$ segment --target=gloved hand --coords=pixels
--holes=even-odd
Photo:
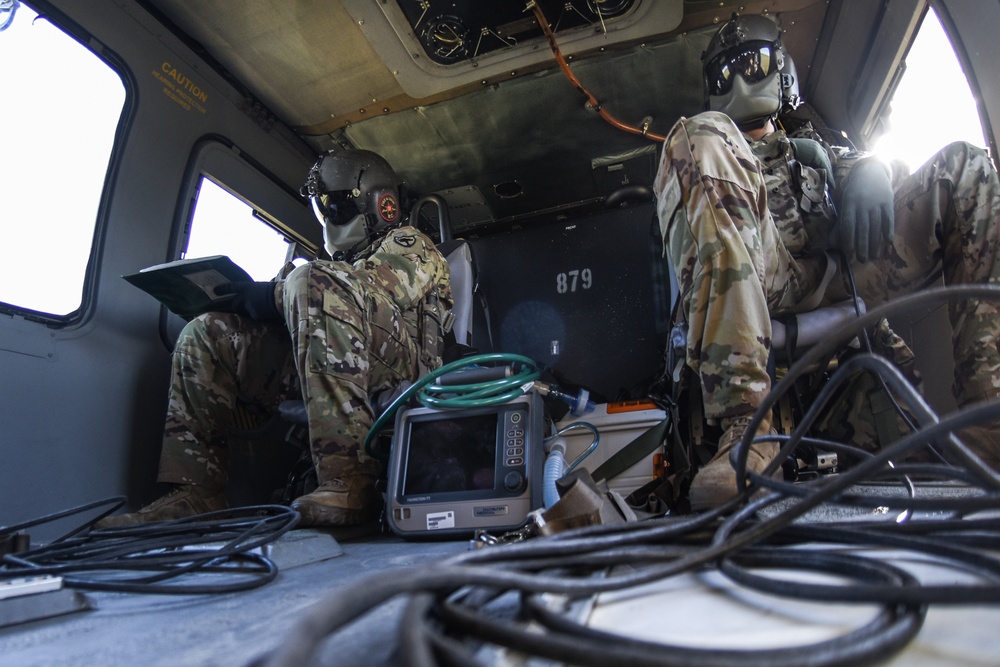
[[[878,256],[883,242],[891,242],[894,232],[894,211],[892,186],[887,167],[874,158],[867,158],[858,162],[853,168],[841,198],[839,218],[837,225],[840,247],[848,258],[853,257],[862,262]]]
[[[834,170],[829,155],[819,142],[806,138],[789,138],[794,150],[796,159],[800,162],[817,170],[825,170],[827,177],[827,183],[831,192],[835,189]]]
[[[229,294],[235,295],[225,311],[247,315],[254,319],[262,322],[283,320],[283,314],[278,310],[274,295],[276,284],[272,282],[260,282],[230,283],[218,286],[215,290],[218,295]]]

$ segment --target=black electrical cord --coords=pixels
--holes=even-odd
[[[834,478],[823,480],[814,496],[825,493],[823,500],[828,500],[834,494],[880,471],[893,458],[903,457],[923,445],[925,441],[941,439],[967,426],[981,423],[1000,416],[1000,398],[964,409],[904,437]],[[761,475],[747,470],[746,475],[756,486],[782,490],[791,496],[799,493],[786,483],[770,476],[766,470]],[[982,497],[988,501],[988,507],[1000,500],[1000,492],[994,486],[994,480],[981,474],[976,470],[971,470],[977,482],[988,489]],[[884,498],[879,503],[894,505],[904,502],[914,503],[915,499]],[[955,442],[955,452],[964,451],[964,446]],[[938,499],[939,504],[947,502]]]
[[[427,623],[426,616],[432,613],[438,601],[434,596],[428,593],[421,593],[413,596],[406,605],[400,625],[400,638],[397,651],[398,656],[405,667],[437,667],[442,664],[448,667],[486,667],[468,646],[442,633],[439,623]]]
[[[856,314],[859,318],[863,314],[861,307],[862,301],[859,295],[851,262],[843,254],[838,252],[839,257],[843,272],[847,279]],[[876,376],[883,393],[888,399],[898,415],[912,431],[918,428],[908,413],[902,409],[881,376]],[[875,353],[867,330],[863,330],[863,344],[869,353]],[[926,449],[941,462],[947,463],[941,453],[929,442]],[[930,281],[924,287],[935,282],[941,276],[935,275],[934,281]]]
[[[763,486],[774,488],[782,483],[771,478],[773,471],[797,446],[803,433],[808,430],[841,385],[858,369],[866,369],[878,373],[902,396],[909,407],[921,417],[921,421],[932,422],[938,419],[920,395],[888,361],[875,355],[863,355],[852,358],[842,366],[827,383],[779,453],[774,462],[759,475],[750,473],[751,481]],[[907,437],[882,450],[878,455],[881,463],[888,463],[891,459],[883,455],[885,451],[891,451],[904,457],[919,447],[935,440],[925,431],[916,431],[917,437]],[[969,415],[984,412],[981,408],[979,412],[965,411],[955,418],[955,430],[990,418],[989,414],[970,419]],[[978,468],[973,471],[985,470],[980,478],[992,487],[996,482],[996,474],[978,462]],[[970,454],[963,445],[952,437],[952,444],[956,453],[969,460]],[[984,411],[1000,413],[1000,402],[992,408],[988,408]],[[870,468],[866,468],[865,473],[870,472]],[[900,442],[908,443],[901,446]]]
[[[889,604],[877,616],[841,637],[811,645],[799,645],[779,649],[757,650],[706,650],[621,637],[619,634],[594,629],[552,611],[534,595],[528,604],[534,618],[550,629],[580,638],[588,638],[609,643],[630,643],[633,648],[646,652],[652,665],[712,665],[728,667],[755,665],[821,665],[854,664],[875,654],[888,655],[898,650],[901,641],[909,641],[922,624],[924,608],[913,604],[900,615],[900,605]],[[917,586],[917,580],[900,568],[878,561],[837,553],[767,550],[754,548],[732,557],[749,566],[768,568],[802,569],[806,567],[892,587]],[[581,664],[603,664],[592,659]],[[665,653],[670,656],[668,661],[662,657]]]
[[[575,597],[622,589],[658,580],[705,565],[735,547],[729,545],[713,546],[686,553],[668,562],[661,561],[642,570],[596,579],[578,573],[573,575],[545,573],[536,575],[498,569],[494,564],[473,566],[459,562],[469,556],[458,557],[433,568],[421,567],[404,570],[364,581],[339,592],[336,597],[319,602],[296,627],[280,648],[256,661],[256,665],[293,665],[306,663],[322,639],[331,632],[355,619],[372,608],[399,594],[433,591],[438,593],[458,590],[468,586],[482,586],[492,589],[561,593]],[[530,542],[490,550],[502,558],[502,552],[540,552],[548,556],[548,540],[539,540],[539,550]],[[638,657],[631,654],[600,652],[596,645],[591,652],[602,657],[606,664]],[[633,524],[632,533],[657,533],[660,525]],[[610,567],[620,562],[620,555],[613,551],[605,556],[601,567]],[[553,562],[561,571],[564,565],[553,555]],[[913,631],[920,626],[911,619],[907,622]],[[491,629],[495,624],[491,619],[485,622]],[[563,540],[564,547],[576,540]],[[662,662],[640,664],[677,664]],[[552,637],[546,637],[541,640],[546,643]],[[665,520],[658,520],[650,523],[658,524]],[[507,628],[513,634],[517,629]]]
[[[834,499],[847,488],[865,479],[865,475],[881,466],[901,452],[906,451],[920,441],[922,437],[937,439],[966,424],[982,421],[987,415],[993,416],[1000,402],[993,402],[971,408],[907,436],[848,471],[834,478],[825,480],[820,484],[810,485],[814,492],[775,515],[738,532],[735,528],[755,515],[758,510],[782,497],[780,493],[774,493],[748,504],[724,520],[713,542],[715,546],[735,542],[745,544],[752,544],[786,527],[807,512],[823,503]],[[764,476],[751,475],[757,484],[779,487],[782,483]],[[1000,499],[993,494],[988,494],[981,506],[992,508],[1000,507]],[[913,503],[913,499],[896,499],[882,498],[883,504],[906,502]],[[947,500],[940,500],[940,504],[947,504]]]
[[[274,541],[298,523],[299,513],[284,506],[270,505],[229,509],[176,520],[87,530],[98,519],[120,506],[124,500],[115,498],[85,505],[3,529],[11,532],[87,511],[105,504],[117,503],[111,510],[73,529],[70,533],[39,547],[5,555],[0,560],[0,579],[46,575],[61,576],[65,586],[86,590],[168,594],[196,594],[227,593],[255,588],[274,580],[278,569],[268,557],[255,551]]]
[[[708,563],[708,558],[687,555],[677,559],[671,564],[650,567],[651,574],[629,574],[593,580],[578,574],[572,577],[551,575],[529,576],[516,572],[504,572],[493,566],[469,566],[451,561],[432,568],[420,567],[397,572],[364,581],[339,592],[336,597],[319,602],[293,630],[281,647],[253,664],[263,665],[293,665],[306,663],[320,642],[331,632],[354,620],[368,610],[399,594],[452,591],[468,586],[484,586],[492,589],[563,593],[576,597],[612,590],[616,590],[663,578],[663,568],[675,572],[688,571],[690,562]],[[887,624],[881,627],[885,632],[885,642],[878,644],[878,655],[900,646],[896,639],[905,643],[920,626],[915,610],[909,609],[902,620],[895,618],[903,626]],[[588,649],[588,653],[598,656],[598,664],[610,664],[637,656],[608,653],[607,641]],[[613,550],[605,554],[601,567],[611,567],[621,562],[620,554]],[[535,551],[524,544],[490,549],[502,557],[503,553],[516,546],[523,552]],[[863,645],[875,652],[872,637],[861,643],[853,637],[845,645],[856,646]],[[857,664],[861,658],[853,653],[848,661],[840,662],[832,661],[828,664]],[[644,525],[636,524],[633,533],[657,532]],[[552,555],[553,565],[563,569],[568,565]],[[485,619],[484,624],[489,629],[497,625],[495,619]],[[558,659],[574,661],[568,653],[558,653]],[[547,645],[553,638],[547,635],[538,640]],[[705,656],[700,651],[693,664],[710,664],[696,661]],[[659,653],[662,658],[667,652],[661,645]],[[537,543],[548,548],[547,540],[541,540]],[[651,664],[678,664],[666,661]],[[530,640],[533,633],[523,630]],[[769,656],[762,659],[762,664],[775,664],[766,662]],[[678,561],[690,561],[679,566]],[[473,635],[483,640],[484,635]],[[507,628],[513,634],[517,629]],[[538,566],[530,562],[532,569]]]
[[[993,557],[958,544],[954,534],[949,535],[949,540],[931,539],[925,536],[914,536],[894,531],[893,527],[901,524],[884,522],[879,526],[861,528],[856,524],[827,524],[820,529],[815,526],[799,525],[789,527],[785,534],[804,540],[837,544],[858,544],[905,549],[926,554],[947,562],[984,580],[993,582],[992,590],[977,591],[972,595],[981,602],[997,602],[997,583],[1000,583],[1000,562]],[[963,586],[949,585],[931,594],[925,594],[920,601],[951,604],[970,603]],[[973,545],[986,549],[995,547],[996,531],[987,542],[982,535],[974,536]],[[869,590],[867,600],[878,599],[873,590]],[[894,594],[890,594],[892,601],[900,601]],[[959,533],[969,533],[966,529]]]
[[[733,448],[730,458],[737,472],[737,487],[742,489],[746,482],[745,471],[750,442],[764,418],[769,413],[781,396],[793,388],[798,378],[809,371],[818,362],[834,351],[841,348],[879,320],[924,307],[934,307],[954,300],[969,299],[1000,300],[1000,285],[955,285],[935,288],[895,299],[840,327],[804,354],[763,400],[751,420],[742,441]],[[957,451],[961,458],[961,462],[987,478],[992,478],[990,484],[1000,489],[1000,476],[991,471],[975,458],[970,458],[964,447],[958,446]]]
[[[859,657],[875,654],[891,654],[914,635],[922,623],[923,610],[915,607],[902,615],[897,613],[899,605],[893,605],[843,638],[813,645],[764,650],[708,650],[636,639],[610,632],[593,629],[547,609],[536,596],[528,596],[526,606],[533,616],[551,631],[543,634],[525,629],[512,622],[485,616],[453,603],[445,606],[444,610],[452,625],[470,634],[518,651],[580,665],[624,664],[657,666],[666,665],[735,667],[789,665],[827,665],[856,664]],[[896,579],[905,579],[907,575],[893,571]],[[664,623],[669,623],[669,616],[665,614]],[[882,572],[889,568],[878,565]]]
[[[405,607],[400,626],[400,638],[398,646],[398,653],[410,667],[431,667],[437,664],[432,652],[429,636],[430,631],[425,619],[435,602],[434,596],[429,593],[416,593],[409,601]]]
[[[117,496],[88,503],[57,512],[52,513],[11,526],[0,526],[0,536],[15,534],[28,528],[56,521],[74,515],[87,513],[92,510],[106,505],[110,506],[91,520],[77,525],[68,533],[52,541],[57,542],[63,540],[87,529],[90,525],[114,512],[125,504],[127,499],[123,496]]]

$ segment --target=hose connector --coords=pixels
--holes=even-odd
[[[550,396],[562,401],[570,406],[570,411],[573,416],[580,416],[591,413],[596,407],[594,402],[590,400],[588,389],[581,388],[575,396],[562,391],[559,387],[541,382],[535,380],[534,387],[542,396]]]

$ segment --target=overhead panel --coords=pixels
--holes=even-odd
[[[420,99],[503,74],[517,75],[519,70],[551,62],[552,55],[531,3],[519,1],[487,2],[479,0],[389,0],[380,3],[369,0],[344,0],[343,4],[407,95]],[[677,27],[683,16],[683,0],[535,0],[546,20],[557,34],[561,52],[570,55],[665,34]]]
[[[522,42],[538,38],[541,33],[533,12],[525,2],[473,2],[465,3],[404,0],[395,0],[426,56],[438,64],[446,65],[479,58],[514,47]],[[569,30],[585,27],[601,31],[608,25],[631,10],[636,4],[636,0],[593,0],[570,2],[559,0],[536,0],[545,15],[549,17],[554,31]]]

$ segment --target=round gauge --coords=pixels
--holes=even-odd
[[[436,60],[443,63],[451,63],[465,58],[468,50],[468,29],[459,17],[444,15],[431,20],[420,35],[429,55]]]
[[[611,17],[616,16],[626,11],[634,4],[634,0],[587,0],[588,9],[594,14],[604,17]]]

